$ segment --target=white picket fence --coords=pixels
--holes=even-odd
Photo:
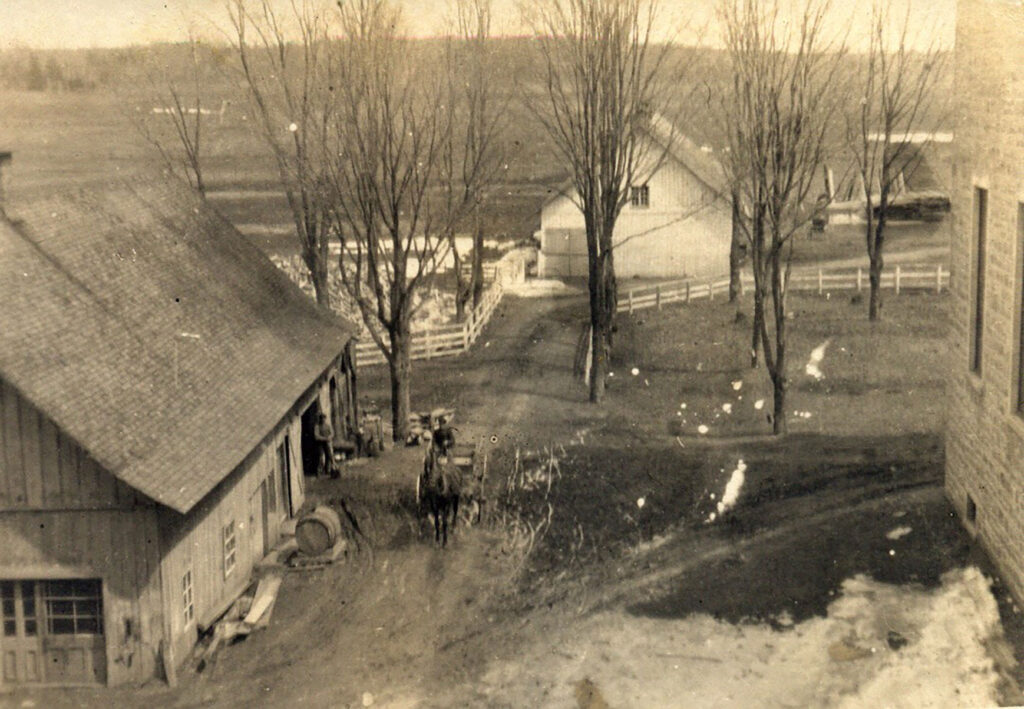
[[[701,299],[713,300],[717,296],[727,297],[729,288],[729,277],[706,280],[683,279],[665,282],[633,289],[620,296],[617,311],[631,313],[636,310],[661,307],[666,304]],[[860,267],[843,269],[796,270],[791,274],[789,285],[791,291],[826,293],[839,290],[852,290],[861,291],[869,287],[868,274],[866,269]],[[934,290],[937,294],[949,286],[950,273],[943,265],[901,264],[885,270],[881,278],[881,288],[894,290],[897,295],[904,290]],[[744,274],[741,278],[741,292],[753,288],[752,275]]]
[[[507,254],[493,266],[493,281],[485,291],[479,305],[468,313],[464,322],[412,332],[411,359],[428,359],[456,355],[469,350],[475,342],[503,297],[506,284],[521,283],[525,278],[525,262],[521,253],[514,251]],[[356,343],[356,362],[361,366],[387,363],[386,358],[373,339]]]

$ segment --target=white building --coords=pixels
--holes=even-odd
[[[617,220],[613,241],[615,245],[615,272],[618,278],[704,276],[728,273],[728,258],[731,234],[731,217],[724,176],[712,156],[680,135],[658,169],[642,183],[630,186],[629,200]],[[571,195],[570,182],[550,197],[541,208],[541,230],[535,234],[541,245],[538,261],[538,277],[587,276],[587,250],[583,215]]]

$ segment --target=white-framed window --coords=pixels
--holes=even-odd
[[[223,547],[224,569],[224,578],[226,579],[230,576],[234,569],[236,564],[236,550],[237,546],[236,537],[236,528],[235,521],[233,519],[223,527]]]
[[[649,186],[645,184],[644,185],[630,186],[630,203],[632,207],[639,208],[644,208],[649,207],[650,203],[649,196]]]
[[[185,571],[182,577],[181,591],[182,595],[182,610],[184,626],[186,629],[193,623],[195,615],[194,608],[192,570],[190,568]]]

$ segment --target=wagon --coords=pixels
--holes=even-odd
[[[482,446],[478,443],[456,444],[451,453],[451,462],[462,472],[462,488],[460,496],[460,517],[469,526],[483,521],[485,502],[485,486],[487,470],[487,459],[486,452],[481,450]],[[415,485],[417,505],[421,504],[427,456],[431,453],[429,446],[425,453],[423,465],[417,471]]]

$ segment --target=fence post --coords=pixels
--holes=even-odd
[[[942,287],[942,265],[938,263],[936,274],[936,292],[937,294],[941,293]]]
[[[656,288],[656,306],[657,310],[661,310],[661,285],[657,283]]]
[[[856,288],[859,293],[862,289],[862,267],[857,267]]]
[[[714,300],[713,299],[713,283],[709,280],[707,285],[708,289],[708,298],[709,302]]]
[[[818,294],[819,296],[823,294],[823,273],[820,267],[817,272],[818,280]]]
[[[424,350],[426,359],[431,359],[431,331],[428,329],[423,332],[424,340]]]
[[[633,292],[632,288],[628,293],[629,314],[633,314],[634,311]]]
[[[685,284],[685,302],[688,304],[690,301],[691,295],[691,291],[690,282],[688,279]]]
[[[471,309],[468,316],[463,324],[463,344],[462,348],[464,352],[469,350],[471,343],[471,336],[473,325],[473,318],[476,310]]]
[[[895,294],[899,296],[900,290],[901,272],[899,264],[895,266]]]

